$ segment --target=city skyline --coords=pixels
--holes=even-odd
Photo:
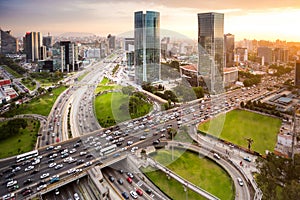
[[[28,31],[37,31],[42,32],[44,36],[49,32],[53,35],[58,35],[65,32],[83,32],[92,33],[96,35],[105,36],[110,33],[118,35],[128,31],[132,31],[134,23],[132,13],[141,10],[154,10],[161,13],[161,29],[171,30],[182,34],[193,39],[197,39],[197,13],[210,12],[217,12],[224,13],[224,33],[231,33],[235,35],[236,40],[249,39],[283,40],[292,41],[300,41],[300,35],[296,32],[294,27],[300,23],[296,20],[300,18],[300,3],[292,0],[280,1],[269,0],[261,2],[257,1],[245,2],[241,2],[234,0],[229,0],[225,2],[217,0],[213,2],[209,1],[193,1],[189,0],[184,2],[178,1],[151,1],[153,2],[128,0],[123,1],[117,0],[101,2],[92,0],[84,1],[65,1],[61,2],[55,1],[41,1],[29,0],[25,1],[15,0],[10,1],[0,1],[0,8],[1,28],[4,30],[12,30],[12,34],[19,37],[24,35]]]

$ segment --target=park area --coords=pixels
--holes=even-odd
[[[209,159],[203,157],[199,157],[199,154],[188,151],[178,150],[174,150],[173,155],[174,160],[172,160],[172,156],[171,151],[164,150],[160,150],[155,153],[151,155],[154,159],[174,172],[185,179],[205,190],[221,199],[228,200],[234,199],[234,186],[233,182],[225,170],[218,165],[214,162]],[[164,192],[173,199],[186,199],[187,194],[189,200],[194,200],[205,199],[196,193],[192,191],[188,190],[186,195],[184,191],[183,185],[171,178],[169,178],[162,172],[149,167],[147,168],[143,168],[142,170],[149,179],[154,183]]]
[[[48,116],[56,100],[61,93],[67,89],[68,88],[64,86],[60,86],[60,87],[53,89],[52,91],[37,97],[36,97],[29,102],[27,102],[17,106],[16,108],[7,112],[2,116],[6,117],[12,117],[16,115],[25,114],[39,114],[44,116]]]
[[[27,152],[33,150],[36,143],[38,131],[40,126],[40,122],[36,120],[29,119],[25,119],[27,123],[27,125],[25,129],[21,128],[20,127],[19,132],[4,139],[0,139],[0,147],[1,145],[0,152],[0,158],[4,158],[16,155]],[[6,122],[1,122],[0,125],[0,135],[4,134],[3,131],[7,132],[6,131],[3,126],[7,124],[7,120]]]
[[[279,132],[281,124],[281,120],[280,119],[252,112],[241,110],[234,110],[225,114],[221,114],[211,120],[205,122],[199,125],[198,130],[204,133],[212,135],[223,140],[227,141],[245,148],[248,148],[248,142],[250,138],[253,142],[251,144],[251,149],[265,156],[267,150],[273,152],[276,144],[277,139],[277,135]]]
[[[105,77],[100,84],[96,87],[95,93],[97,94],[94,102],[95,106],[96,116],[99,122],[102,127],[108,127],[124,121],[143,116],[147,114],[152,109],[152,105],[144,100],[133,95],[124,94],[122,91],[122,86],[112,83]]]

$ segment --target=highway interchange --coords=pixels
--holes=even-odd
[[[47,151],[46,147],[39,149],[39,155],[42,156],[40,163],[34,166],[32,170],[25,172],[25,168],[32,164],[20,163],[21,170],[17,172],[13,179],[18,181],[20,188],[16,192],[20,191],[25,187],[29,187],[33,188],[33,192],[37,192],[37,184],[42,184],[40,176],[49,172],[49,177],[45,178],[48,185],[51,177],[57,175],[62,179],[70,175],[67,170],[74,168],[86,169],[92,166],[85,167],[86,162],[91,161],[93,165],[105,162],[110,159],[114,159],[117,153],[123,154],[131,153],[132,147],[136,146],[140,149],[152,145],[153,141],[159,139],[164,132],[165,128],[169,125],[176,128],[179,122],[190,127],[210,118],[221,112],[225,112],[235,108],[239,104],[239,100],[244,100],[249,96],[253,98],[260,96],[267,91],[263,89],[252,88],[244,92],[237,90],[219,96],[215,96],[200,103],[185,104],[178,108],[172,110],[161,112],[154,112],[143,118],[122,123],[115,127],[110,129],[101,129],[95,117],[93,109],[93,100],[94,90],[96,86],[102,79],[105,73],[113,68],[112,63],[101,63],[92,64],[89,68],[90,73],[85,76],[81,81],[75,81],[70,79],[71,86],[58,98],[44,127],[43,137],[40,141],[40,146],[44,146],[50,144],[57,148]],[[125,138],[121,145],[113,152],[103,156],[99,155],[99,147],[111,146],[113,141],[119,139],[120,137]],[[16,165],[14,158],[0,162],[0,171],[3,173],[8,172],[12,166]],[[61,158],[63,149],[68,149],[69,153],[74,147],[77,151],[68,155],[77,160],[71,163],[63,161],[66,158]],[[8,193],[4,178],[1,178],[0,193],[0,197]],[[223,155],[225,149],[214,149],[213,145],[206,143],[202,141],[201,146],[212,149]],[[247,187],[237,187],[236,180],[237,177],[232,177],[238,190],[241,195],[247,196]],[[68,120],[68,112],[71,112],[70,122],[73,139],[69,139]],[[62,168],[49,167],[49,163],[56,163],[56,166],[62,164]],[[28,179],[35,180],[27,185],[23,185],[24,181]],[[53,161],[49,161],[49,157],[57,154]],[[134,142],[130,147],[126,146],[128,141]],[[35,174],[31,174],[36,169],[40,170]],[[83,160],[83,163],[78,165],[78,160]],[[115,135],[116,131],[120,131],[120,135]],[[145,140],[140,140],[141,136],[145,136]],[[84,155],[80,155],[80,152],[88,152]],[[107,139],[110,134],[113,138]],[[117,55],[112,59],[117,59]],[[87,154],[92,156],[87,158]],[[117,177],[117,173],[112,174]],[[122,185],[121,190],[125,190]],[[107,177],[109,173],[105,173]],[[66,141],[61,143],[56,142]],[[236,175],[240,177],[240,174]]]

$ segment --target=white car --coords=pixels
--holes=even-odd
[[[59,145],[54,148],[56,150],[57,150],[61,149],[61,145]]]
[[[50,163],[48,167],[51,168],[57,165],[56,164],[55,162],[51,163]]]
[[[138,196],[136,192],[132,190],[131,192],[130,190],[130,194],[134,199],[138,198]]]
[[[82,152],[80,152],[80,156],[85,155],[88,153],[84,151]]]
[[[74,148],[68,152],[71,154],[72,154],[76,152],[76,149]]]
[[[33,163],[32,161],[32,165],[35,165],[40,163],[40,159],[35,159]]]
[[[29,167],[25,168],[25,172],[29,171],[35,168],[33,167],[35,166],[27,166]]]
[[[49,159],[57,157],[58,155],[55,153],[49,157],[51,158]]]
[[[56,170],[62,168],[63,166],[63,164],[59,164],[55,166],[55,168]]]
[[[49,173],[45,173],[41,175],[40,178],[43,179],[49,176]]]
[[[243,183],[242,179],[238,177],[237,180],[240,186],[243,186]]]
[[[87,162],[83,165],[86,167],[90,166],[91,164],[92,166],[92,162],[88,161],[90,162]]]
[[[74,168],[72,168],[68,170],[67,173],[69,174],[74,173],[76,169]]]
[[[13,181],[11,181],[7,183],[7,187],[10,187],[17,184],[17,181],[15,180]]]
[[[45,185],[41,185],[37,187],[37,191],[39,191],[47,187],[47,184],[43,184]]]
[[[79,195],[76,193],[74,193],[74,199],[76,200],[80,200]]]

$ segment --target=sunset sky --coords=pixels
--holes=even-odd
[[[151,10],[160,12],[161,18],[161,29],[171,30],[187,36],[193,39],[197,39],[197,13],[206,12],[221,12],[225,14],[224,25],[224,33],[230,33],[234,34],[237,40],[244,39],[259,39],[274,40],[278,39],[290,41],[296,41],[300,42],[300,0],[253,0],[249,1],[239,0],[134,0],[27,0],[0,0],[0,27],[4,30],[12,30],[12,34],[16,36],[22,36],[28,31],[39,31],[46,35],[49,31],[52,35],[58,35],[65,32],[87,32],[102,36],[106,36],[110,33],[116,35],[133,30],[133,12],[141,10]]]

